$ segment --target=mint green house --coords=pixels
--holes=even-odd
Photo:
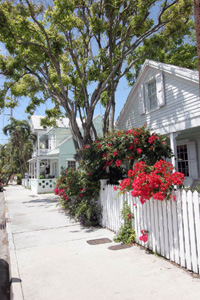
[[[40,124],[41,119],[45,116],[33,115],[30,120],[30,124],[32,132],[37,135],[37,140],[34,146],[34,151],[32,157],[29,161],[29,173],[25,179],[23,179],[22,184],[23,186],[31,188],[32,191],[36,193],[44,193],[53,192],[56,184],[56,178],[59,177],[62,168],[72,168],[76,169],[78,165],[74,158],[75,153],[76,153],[74,145],[68,117],[57,121],[57,127],[53,128],[43,128]],[[98,135],[101,136],[102,134],[102,115],[98,115],[93,118],[94,125]],[[81,130],[81,123],[78,118],[77,121]]]

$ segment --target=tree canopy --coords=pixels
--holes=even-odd
[[[174,62],[187,67],[196,68],[196,47],[191,43],[185,43],[185,37],[190,35],[194,28],[192,20],[192,0],[98,0],[55,0],[49,4],[39,1],[21,0],[1,1],[0,14],[0,40],[6,47],[9,55],[0,55],[0,73],[5,76],[4,88],[0,94],[0,108],[8,104],[13,106],[17,104],[19,98],[25,96],[31,100],[27,105],[27,112],[34,113],[35,107],[51,98],[55,108],[46,110],[47,117],[46,124],[53,118],[64,115],[69,118],[76,148],[78,149],[92,141],[91,135],[97,136],[93,123],[93,117],[95,108],[99,100],[105,108],[104,119],[104,134],[108,129],[109,118],[111,127],[113,129],[115,106],[115,92],[121,78],[125,75],[130,83],[134,81],[140,66],[146,57],[162,61]],[[10,89],[15,100],[11,100],[5,97]],[[83,129],[81,132],[76,120],[78,116],[81,120]]]

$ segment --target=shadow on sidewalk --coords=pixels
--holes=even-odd
[[[3,300],[10,300],[10,291],[9,274],[9,266],[7,262],[5,260],[1,259],[0,260],[0,299]]]

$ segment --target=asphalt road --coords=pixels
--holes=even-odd
[[[0,299],[3,300],[8,300],[10,299],[9,288],[9,272],[8,257],[7,238],[6,232],[3,225],[5,224],[5,213],[6,209],[3,197],[3,192],[0,192]]]

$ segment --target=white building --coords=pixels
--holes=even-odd
[[[138,127],[142,126],[146,123],[148,128],[153,132],[168,135],[171,146],[176,158],[172,159],[173,164],[177,167],[178,171],[183,172],[186,177],[192,178],[191,182],[195,180],[197,185],[200,175],[200,109],[199,86],[199,77],[198,72],[168,64],[156,62],[150,60],[146,60],[119,116],[116,122],[117,129],[127,130],[133,127]]]
[[[26,179],[23,180],[22,184],[27,187],[31,187],[31,191],[38,193],[52,192],[54,189],[56,184],[56,180],[60,175],[62,168],[72,168],[76,169],[78,165],[74,158],[76,151],[73,141],[69,120],[68,118],[64,118],[56,121],[58,127],[44,128],[41,125],[41,120],[44,116],[37,115],[33,115],[30,121],[31,131],[37,136],[37,140],[34,146],[34,151],[32,157],[29,161],[29,181]],[[94,117],[93,122],[98,135],[102,135],[102,116],[98,115]],[[76,119],[81,130],[81,123],[80,119]]]

